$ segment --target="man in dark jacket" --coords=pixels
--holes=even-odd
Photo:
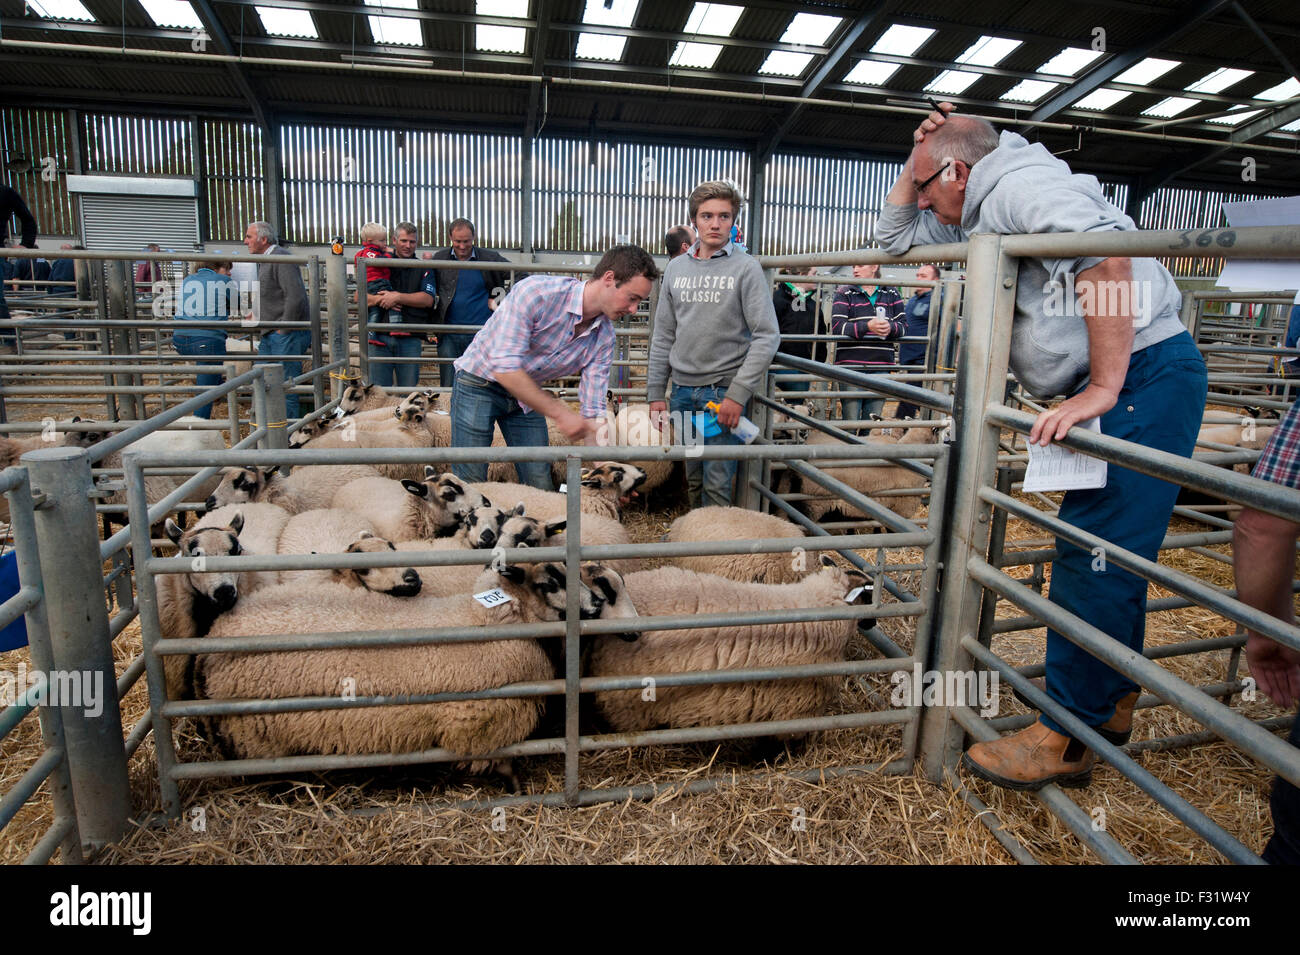
[[[388,356],[408,359],[421,357],[423,345],[427,337],[426,332],[399,330],[402,324],[433,324],[433,313],[438,299],[435,270],[411,269],[392,269],[390,279],[392,290],[368,296],[368,302],[398,313],[398,327],[380,337],[388,343],[381,348]],[[373,359],[377,349],[372,342],[370,380],[377,385],[417,388],[421,365],[417,362],[378,362]],[[414,259],[419,245],[418,227],[412,222],[400,222],[397,227],[394,239],[394,257],[398,259]]]
[[[906,323],[905,337],[929,337],[929,322],[933,288],[919,288],[913,296],[907,300],[905,311]],[[928,343],[920,342],[902,342],[899,346],[899,364],[903,366],[920,366],[924,370]],[[919,418],[920,414],[918,406],[909,402],[900,402],[895,418]],[[928,281],[939,281],[939,271],[937,266],[927,264],[920,267],[916,273],[916,278]],[[940,290],[940,307],[942,307],[942,291]]]
[[[17,217],[21,227],[21,246],[31,249],[36,248],[37,223],[21,197],[14,189],[0,184],[0,248],[8,248],[8,228],[11,217]],[[13,329],[0,327],[0,350],[12,354],[15,338]],[[0,321],[8,321],[11,315],[5,302],[3,282],[0,282]]]
[[[310,347],[311,334],[308,328],[281,328],[283,322],[306,322],[308,318],[308,302],[300,268],[297,264],[277,263],[272,259],[257,265],[258,293],[256,319],[261,331],[258,347],[259,356],[304,356]],[[247,227],[244,243],[252,255],[283,256],[291,253],[274,243],[274,233],[269,223],[257,221]],[[299,417],[299,396],[291,391],[291,380],[302,373],[303,359],[283,361],[285,380],[286,410],[290,419]]]
[[[438,324],[481,326],[487,321],[497,304],[504,296],[509,276],[509,271],[446,268],[437,270]],[[458,218],[452,222],[449,231],[450,247],[433,254],[434,261],[458,260],[464,262],[508,262],[498,251],[476,246],[476,230],[470,219]],[[440,380],[443,387],[451,387],[454,380],[453,361],[463,355],[477,332],[475,328],[467,334],[442,334],[438,336],[438,355],[445,360],[440,366]]]
[[[817,353],[817,360],[824,360],[824,345],[808,341],[786,341],[785,335],[811,335],[816,333],[816,322],[818,307],[815,283],[798,283],[782,282],[775,289],[773,295],[773,305],[782,339],[777,352],[812,360]],[[808,392],[811,383],[807,381],[788,382],[778,381],[777,386],[785,391]],[[774,367],[771,373],[782,376],[802,374],[794,369]],[[811,267],[801,272],[807,275],[816,274],[816,267]]]

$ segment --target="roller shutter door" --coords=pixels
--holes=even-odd
[[[194,197],[82,193],[81,198],[81,233],[86,249],[106,251],[139,251],[150,243],[156,243],[163,249],[191,251],[199,244],[197,201]]]

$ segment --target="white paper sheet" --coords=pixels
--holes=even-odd
[[[1025,492],[1040,492],[1103,488],[1107,479],[1107,461],[1076,453],[1054,442],[1045,447],[1034,444],[1028,444],[1029,459],[1023,486]],[[1099,434],[1101,430],[1099,418],[1095,417],[1078,425]]]
[[[1241,290],[1270,291],[1283,291],[1300,289],[1300,263],[1293,260],[1251,260],[1239,259],[1226,261],[1223,269],[1216,282],[1216,286]],[[1300,225],[1300,196],[1223,203],[1223,209],[1230,228]]]

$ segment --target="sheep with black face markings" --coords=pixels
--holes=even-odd
[[[318,509],[295,515],[288,520],[280,536],[278,550],[279,554],[328,554],[381,552],[394,549],[392,543],[376,535],[372,523],[355,512],[339,509]],[[295,570],[280,571],[281,581],[285,583],[318,583],[335,582],[401,597],[413,596],[421,591],[421,576],[412,568],[382,568]]]
[[[359,696],[401,696],[474,692],[518,683],[552,679],[552,665],[534,639],[445,644],[206,655],[198,660],[195,682],[201,696],[212,699],[264,699],[337,694],[345,679]],[[495,750],[527,738],[537,724],[542,702],[538,697],[489,699],[214,717],[209,723],[222,751],[232,758],[262,758],[312,753],[338,754],[409,753],[440,747],[471,760],[470,772],[502,767],[483,757]],[[484,607],[471,596],[395,598],[336,587],[320,587],[305,595],[299,587],[284,586],[259,593],[217,622],[211,636],[418,629],[431,626],[478,627],[560,620],[566,609],[563,566],[544,564],[529,568],[509,567],[500,573],[487,569],[478,580],[477,591],[499,590],[508,598]],[[584,585],[583,613],[596,615],[598,601]]]
[[[665,631],[644,631],[637,642],[601,641],[592,649],[590,676],[648,676],[695,671],[761,668],[842,661],[856,626],[854,619]],[[658,686],[654,701],[644,700],[640,690],[595,693],[596,709],[614,732],[626,732],[662,728],[798,719],[823,715],[836,697],[842,677],[819,677],[804,679],[690,686]],[[837,568],[828,556],[822,556],[823,569],[794,584],[743,583],[670,566],[623,576],[624,593],[642,617],[843,606],[847,596],[868,582],[863,573]],[[622,595],[612,595],[615,607]]]
[[[620,514],[621,502],[640,486],[644,479],[644,472],[632,465],[604,462],[581,472],[581,513],[596,515],[618,521]],[[496,482],[486,482],[473,485],[495,504],[502,507],[509,507],[518,502],[524,503],[528,514],[542,520],[558,519],[567,515],[566,494],[544,491],[525,485]]]
[[[231,504],[254,502],[275,504],[294,514],[315,509],[328,508],[339,488],[360,478],[381,476],[370,465],[311,465],[297,467],[286,477],[278,468],[234,467],[225,469],[221,481],[205,503],[208,510]]]
[[[482,494],[450,474],[437,474],[432,467],[426,467],[424,481],[404,480],[399,482],[383,477],[366,478],[346,484],[337,491],[331,506],[359,512],[372,522],[378,535],[393,542],[451,536],[458,529],[462,516],[474,508],[487,503]]]
[[[195,528],[216,527],[227,527],[237,514],[242,522],[242,529],[239,536],[242,550],[247,554],[277,554],[281,535],[292,515],[285,509],[273,504],[245,502],[241,504],[224,506],[208,511],[196,521]],[[262,587],[278,584],[280,580],[279,571],[267,570],[247,572],[244,576],[246,582],[240,592],[246,592]]]

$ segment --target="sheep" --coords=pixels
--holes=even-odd
[[[340,509],[316,509],[292,516],[285,525],[278,542],[278,554],[309,554],[368,553],[394,549],[391,542],[376,536],[370,522],[354,512]],[[413,596],[420,592],[422,585],[421,577],[414,569],[408,568],[379,568],[281,571],[280,578],[283,583],[316,583],[333,581],[399,597]]]
[[[436,393],[431,390],[417,391],[404,396],[389,396],[381,386],[365,382],[347,386],[340,397],[338,406],[341,410],[343,415],[348,416],[363,412],[393,407],[417,395],[421,396],[428,402],[436,402]]]
[[[254,350],[252,342],[248,339],[233,337],[226,337],[225,348],[228,362],[236,354],[246,354],[251,357]],[[235,378],[246,373],[252,369],[254,363],[250,360],[233,362]]]
[[[873,497],[881,491],[922,486],[927,482],[922,476],[897,464],[878,466],[841,466],[837,461],[822,466],[829,476],[842,482],[869,497]],[[827,516],[862,519],[866,517],[859,509],[838,498],[799,501],[794,505],[811,520],[818,521]],[[814,482],[808,481],[792,470],[781,471],[776,482],[777,493],[830,493]],[[879,502],[904,518],[910,518],[921,506],[922,496],[911,496],[882,498]],[[899,440],[887,443],[908,444],[926,443],[932,440],[932,425],[922,425],[908,429]],[[847,442],[821,432],[810,432],[805,440],[808,445],[836,445],[849,446]],[[873,441],[857,447],[863,459],[871,459]]]
[[[617,521],[620,515],[620,502],[640,486],[644,479],[644,471],[632,465],[604,462],[582,472],[580,496],[582,513],[602,516]],[[567,515],[567,500],[565,494],[544,491],[524,485],[486,482],[475,486],[494,503],[501,507],[509,507],[518,502],[523,502],[529,515],[542,520],[556,519]]]
[[[155,431],[145,435],[125,447],[102,458],[96,466],[105,469],[121,470],[124,453],[132,451],[161,452],[225,450],[226,444],[220,431],[205,429],[208,421],[192,416],[185,416],[168,425],[166,430]],[[178,475],[153,475],[146,473],[144,479],[146,502],[151,507],[173,492],[190,478]],[[222,478],[216,473],[190,493],[191,500],[202,501],[213,493]],[[100,503],[124,507],[128,503],[125,488],[112,490],[101,499]],[[125,517],[120,514],[108,518],[116,523],[125,523]],[[100,482],[111,480],[101,474]]]
[[[231,572],[200,572],[196,570],[186,574],[161,574],[154,577],[161,638],[200,638],[206,636],[217,617],[234,606],[241,593],[249,593],[248,575]],[[243,551],[238,538],[243,526],[242,514],[235,512],[224,527],[204,526],[184,531],[170,518],[165,523],[166,533],[179,549],[179,555],[192,558],[194,567],[201,567],[200,559],[207,556],[237,556]],[[166,690],[169,700],[190,695],[194,657],[178,655],[164,655],[163,660]]]
[[[493,461],[488,464],[487,481],[491,482],[512,483],[518,482],[518,473],[513,462]],[[559,428],[553,420],[547,418],[547,447],[571,446],[573,442]],[[557,486],[565,481],[565,461],[552,462],[552,479]],[[491,447],[504,447],[508,446],[498,425],[494,430]]]
[[[352,425],[347,418],[332,430],[305,443],[303,447],[312,450],[335,448],[425,448],[433,446],[433,435],[425,424],[425,412],[410,405],[404,418],[390,417],[386,423],[371,422],[366,428]],[[420,463],[377,463],[372,466],[383,476],[396,480],[417,480],[421,477],[424,465]]]
[[[281,534],[291,517],[287,510],[274,504],[245,502],[209,510],[196,522],[195,529],[228,527],[237,514],[241,522],[240,545],[245,554],[277,554]],[[280,583],[279,571],[257,571],[246,573],[244,592]]]
[[[552,679],[551,662],[535,640],[494,640],[481,642],[207,655],[198,658],[195,683],[200,696],[212,699],[274,698],[337,695],[344,679],[358,696],[401,696],[473,692],[518,683]],[[215,717],[209,725],[221,751],[232,758],[259,758],[311,753],[362,754],[423,751],[437,746],[471,759],[470,772],[504,768],[481,758],[499,748],[524,740],[537,725],[543,702],[538,696]],[[396,630],[442,626],[473,627],[560,620],[567,607],[563,565],[543,564],[531,568],[509,567],[481,572],[475,592],[500,591],[509,599],[485,607],[468,594],[444,598],[415,597],[404,600],[335,587],[319,587],[304,595],[302,588],[286,585],[257,593],[215,623],[210,635]],[[589,616],[599,613],[604,604],[584,585],[583,612]]]
[[[30,450],[50,447],[67,446],[87,447],[103,439],[103,435],[96,432],[82,432],[45,431],[26,437],[0,437],[0,469],[18,465],[23,454]],[[0,523],[9,524],[9,507],[7,495],[0,495]],[[79,416],[74,416],[71,422],[76,423],[82,420]]]
[[[221,481],[206,502],[207,509],[248,501],[276,504],[292,514],[314,509],[328,508],[339,488],[352,481],[367,477],[378,477],[380,472],[368,465],[315,465],[297,467],[286,477],[277,468],[235,467],[225,469]]]
[[[843,661],[857,621],[848,619],[768,625],[644,632],[636,642],[600,641],[591,650],[590,676],[654,675],[721,669],[741,669]],[[615,733],[659,728],[798,719],[823,715],[835,698],[842,678],[832,677],[658,688],[653,700],[645,700],[641,690],[596,692],[596,710]],[[823,554],[821,570],[796,583],[775,584],[744,583],[669,566],[624,576],[624,593],[642,617],[842,606],[848,598],[864,603],[866,576],[855,570],[842,570]],[[622,594],[606,594],[607,602],[616,606]]]
[[[804,538],[802,529],[779,517],[737,507],[707,506],[690,511],[675,520],[663,540],[670,542],[736,541],[757,538]],[[802,562],[793,560],[791,552],[699,556],[676,556],[667,558],[672,565],[703,573],[713,573],[736,581],[780,584],[798,581],[807,573]]]
[[[289,435],[288,444],[290,448],[301,448],[309,442],[331,430],[330,418],[318,418],[308,421],[304,421]]]
[[[1246,425],[1239,422],[1234,424],[1204,424],[1199,431],[1194,451],[1203,454],[1215,454],[1224,452],[1224,448],[1215,448],[1212,444],[1259,451],[1265,447],[1274,431],[1273,427],[1256,427],[1252,424]],[[1179,489],[1176,504],[1191,508],[1228,503],[1220,496],[1184,487]],[[1232,466],[1225,466],[1240,473],[1249,474],[1252,469],[1252,464],[1243,462]],[[1240,508],[1232,508],[1222,514],[1226,519],[1235,520]]]
[[[666,423],[662,431],[651,422],[649,404],[629,404],[609,408],[606,413],[606,425],[599,437],[600,444],[613,450],[619,447],[667,447],[673,445],[673,429]],[[665,458],[625,461],[642,469],[646,476],[639,490],[645,495],[664,484],[672,474],[676,462]]]
[[[330,506],[354,511],[362,514],[373,522],[377,534],[393,542],[425,538],[445,537],[455,533],[463,514],[488,502],[481,494],[450,474],[437,474],[432,467],[425,467],[425,481],[404,480],[400,482],[381,477],[373,477],[351,482],[339,488]]]

